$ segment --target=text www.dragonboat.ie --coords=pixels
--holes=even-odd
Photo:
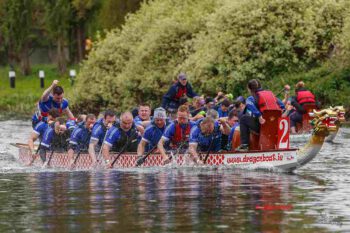
[[[265,154],[258,156],[249,156],[245,155],[244,157],[239,157],[227,158],[227,162],[228,164],[241,163],[252,163],[254,164],[258,162],[277,161],[282,161],[284,156],[278,153],[277,155],[275,154],[274,154],[267,156],[263,155]]]

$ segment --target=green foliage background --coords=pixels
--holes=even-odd
[[[91,109],[111,107],[121,110],[129,109],[141,101],[151,102],[154,106],[159,105],[162,96],[180,71],[186,72],[196,91],[200,93],[213,94],[220,90],[238,95],[245,93],[246,82],[252,78],[258,78],[270,89],[277,91],[286,83],[294,84],[301,79],[318,95],[324,104],[342,104],[349,105],[350,66],[346,59],[350,47],[349,2],[344,0],[239,0],[185,0],[181,1],[167,0],[154,0],[142,4],[140,10],[128,17],[122,29],[109,32],[104,39],[99,42],[82,66],[73,100],[76,108],[83,106]]]

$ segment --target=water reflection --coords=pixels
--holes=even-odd
[[[300,230],[303,224],[317,221],[314,217],[305,213],[305,208],[299,204],[307,201],[309,197],[303,188],[304,184],[322,186],[322,182],[318,182],[316,178],[301,177],[297,175],[275,174],[260,172],[221,170],[200,171],[182,170],[161,170],[157,171],[145,170],[141,172],[128,172],[116,171],[91,173],[87,172],[61,173],[53,173],[47,172],[30,174],[25,177],[18,175],[12,175],[17,184],[15,188],[7,182],[0,182],[0,190],[10,189],[8,193],[0,193],[2,208],[0,214],[0,232],[11,229],[3,222],[9,222],[17,229],[27,229],[31,231],[48,232],[104,232],[108,231],[133,232],[229,232],[233,231],[258,232],[280,232]],[[293,209],[258,209],[257,206],[285,206],[290,205]],[[321,228],[310,225],[306,228],[322,233]],[[21,210],[32,214],[20,217]],[[10,193],[15,193],[16,197],[12,198]]]
[[[30,133],[30,124],[19,121],[0,122],[0,232],[178,232],[350,232],[350,200],[349,177],[350,151],[350,129],[342,128],[336,139],[336,143],[324,145],[321,152],[311,163],[296,171],[297,175],[233,170],[165,169],[134,169],[114,171],[76,172],[49,169],[45,170],[25,167],[15,161],[17,150],[8,144],[12,142],[24,142]]]

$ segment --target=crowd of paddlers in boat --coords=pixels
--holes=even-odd
[[[94,164],[101,159],[108,165],[112,162],[108,160],[110,151],[121,152],[136,152],[140,156],[148,152],[158,151],[162,156],[164,165],[169,162],[168,151],[182,152],[187,150],[192,160],[199,165],[203,162],[197,152],[240,151],[249,151],[250,133],[259,134],[260,127],[266,120],[263,116],[264,111],[271,110],[281,111],[282,116],[289,116],[291,124],[291,133],[296,133],[298,127],[307,111],[306,106],[317,107],[317,102],[314,95],[307,89],[302,81],[298,82],[295,87],[295,96],[289,96],[290,86],[286,85],[283,90],[284,99],[280,100],[270,90],[264,89],[257,79],[250,80],[247,85],[250,95],[247,99],[242,96],[235,98],[230,94],[219,92],[215,98],[200,96],[194,92],[184,73],[178,75],[177,80],[163,97],[161,106],[154,109],[148,104],[142,103],[131,112],[122,112],[118,118],[114,110],[106,110],[97,118],[94,114],[80,115],[76,118],[69,108],[68,100],[64,98],[64,89],[58,85],[58,81],[54,80],[52,84],[43,94],[37,105],[37,110],[32,118],[33,131],[28,142],[32,155],[33,160],[47,151],[67,152],[73,164],[74,154],[83,151],[88,151]],[[35,149],[34,142],[39,139],[39,148]],[[238,135],[239,145],[235,146],[234,140]],[[192,97],[192,104],[187,100]],[[64,113],[66,118],[62,117]]]

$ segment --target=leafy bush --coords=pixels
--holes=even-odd
[[[246,81],[251,78],[257,78],[267,81],[278,79],[285,73],[299,74],[319,66],[332,57],[341,56],[334,48],[342,48],[343,52],[350,48],[345,45],[348,41],[350,28],[345,21],[348,14],[347,1],[323,0],[316,1],[306,0],[272,0],[192,0],[175,1],[171,0],[154,0],[143,4],[138,12],[129,16],[121,30],[110,31],[104,40],[100,41],[83,64],[78,78],[77,93],[74,97],[76,106],[93,107],[113,107],[119,110],[129,109],[138,102],[147,101],[157,105],[173,80],[180,71],[187,72],[196,92],[212,94],[219,90],[239,94],[244,93]],[[332,98],[326,99],[331,102]]]

